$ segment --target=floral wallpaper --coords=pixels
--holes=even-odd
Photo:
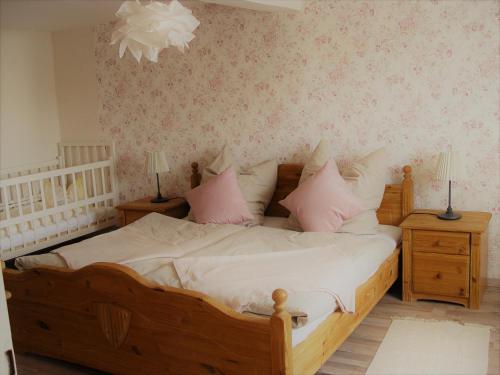
[[[351,160],[385,144],[390,151],[390,179],[399,180],[402,165],[409,163],[414,167],[416,206],[423,208],[446,208],[448,189],[433,182],[432,175],[438,153],[452,146],[465,156],[468,176],[453,187],[453,206],[457,209],[491,211],[495,217],[490,225],[489,260],[489,277],[500,278],[500,259],[499,32],[499,1],[332,1],[308,1],[304,12],[258,12],[184,0],[201,22],[189,49],[183,54],[174,49],[163,51],[157,64],[144,61],[139,64],[128,54],[120,61],[116,46],[109,46],[112,24],[102,25],[95,29],[100,128],[104,137],[113,139],[117,145],[121,199],[128,200],[154,193],[155,183],[145,172],[145,150],[166,149],[172,171],[162,177],[162,189],[169,195],[180,194],[188,189],[190,162],[207,163],[227,141],[242,164],[248,164],[276,157],[282,162],[303,162],[322,136],[331,139],[333,156],[339,161]]]

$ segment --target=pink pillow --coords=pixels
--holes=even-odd
[[[253,216],[250,212],[244,197],[240,189],[236,175],[233,167],[229,167],[222,173],[213,177],[203,184],[184,194],[191,207],[195,222],[203,224],[209,223],[226,224],[241,224],[252,220]]]
[[[299,186],[283,200],[278,202],[285,207],[296,217],[304,231],[319,232],[335,232],[340,228],[344,220],[349,219],[363,211],[361,202],[351,191],[339,173],[334,161],[328,161],[319,171]]]

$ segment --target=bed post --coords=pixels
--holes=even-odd
[[[402,216],[403,216],[402,220],[408,216],[413,210],[413,189],[412,170],[411,166],[405,165],[403,168],[404,176],[402,184],[403,189],[402,194]]]
[[[291,316],[288,311],[285,310],[285,306],[287,298],[287,292],[282,289],[277,289],[272,293],[272,298],[274,302],[274,312],[271,318],[271,353],[272,375],[291,375],[293,372],[292,364],[293,362],[292,353],[291,332],[292,328],[291,321]]]
[[[193,162],[191,165],[192,170],[191,177],[191,188],[194,188],[200,185],[201,181],[201,175],[198,170],[198,164],[197,162]]]

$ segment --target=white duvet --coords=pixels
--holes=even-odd
[[[357,235],[346,233],[327,233],[297,232],[276,228],[286,219],[270,219],[265,223],[274,227],[262,226],[246,227],[231,225],[202,225],[153,213],[125,227],[72,245],[60,248],[48,254],[18,258],[15,263],[19,268],[26,269],[41,265],[49,265],[77,269],[95,262],[113,262],[127,265],[148,279],[159,284],[196,290],[207,294],[239,311],[260,314],[272,313],[271,291],[279,287],[287,290],[289,294],[287,307],[294,317],[294,325],[299,326],[312,321],[340,307],[346,311],[354,311],[355,290],[370,277],[393,251],[399,239],[399,228],[382,226],[377,235]]]

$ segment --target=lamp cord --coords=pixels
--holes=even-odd
[[[408,215],[416,215],[420,214],[421,215],[425,215],[438,216],[438,213],[435,213],[427,211],[425,209],[421,209],[419,210],[423,212],[412,212]],[[418,210],[420,209],[415,209]]]
[[[418,214],[422,215],[426,215],[437,216],[437,214],[428,212],[413,212],[408,215],[418,215]]]

